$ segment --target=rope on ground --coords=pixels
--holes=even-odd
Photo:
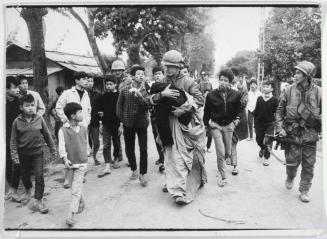
[[[200,214],[206,217],[221,221],[228,223],[243,224],[247,223],[245,221],[229,220],[225,219],[212,216],[206,214],[201,211],[201,209],[199,209]]]

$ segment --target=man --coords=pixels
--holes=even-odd
[[[125,67],[124,63],[120,60],[116,60],[112,63],[111,70],[111,74],[113,74],[117,79],[117,87],[118,91],[119,91],[127,84],[132,82],[131,78],[126,74],[125,73]]]
[[[321,129],[321,88],[312,83],[312,79],[315,75],[316,69],[313,63],[306,61],[301,61],[295,68],[295,83],[290,86],[282,93],[276,113],[276,127],[280,137],[286,137],[295,142],[282,145],[285,150],[285,156],[287,164],[292,164],[286,166],[287,177],[285,183],[286,188],[290,190],[293,186],[294,179],[296,175],[298,166],[302,164],[301,178],[299,187],[300,195],[300,200],[303,202],[309,202],[310,200],[308,193],[312,184],[312,179],[314,175],[314,167],[316,160],[316,144],[319,138],[318,133]]]
[[[17,81],[18,79],[20,85],[19,86],[20,90],[19,94],[22,96],[27,94],[31,94],[34,97],[36,109],[36,114],[42,116],[45,112],[45,106],[41,97],[39,93],[35,91],[29,90],[28,91],[29,86],[27,77],[26,77],[23,75],[18,75],[17,77]]]
[[[58,142],[58,134],[59,130],[62,125],[61,119],[58,116],[55,110],[56,104],[60,96],[64,90],[64,88],[60,86],[56,88],[57,98],[53,101],[49,107],[48,111],[50,115],[54,118],[55,122],[55,136],[57,140],[57,144]]]
[[[207,72],[203,71],[200,73],[200,77],[197,79],[197,83],[199,84],[204,80],[206,73]]]
[[[250,90],[248,93],[248,98],[247,111],[248,119],[247,117],[249,136],[248,141],[252,141],[253,139],[253,133],[254,115],[254,111],[258,97],[261,96],[261,92],[258,90],[257,86],[257,82],[254,78],[250,83]]]
[[[91,120],[89,126],[88,125],[89,144],[92,150],[92,153],[95,165],[100,165],[100,162],[98,161],[96,156],[100,146],[99,135],[99,130],[100,124],[99,122],[100,118],[98,114],[99,108],[99,101],[101,97],[101,94],[96,91],[93,86],[94,86],[94,79],[90,76],[89,75],[88,80],[87,88],[90,99],[91,107]]]
[[[189,71],[189,66],[185,64],[184,64],[181,69],[181,74],[186,76],[190,76]]]
[[[164,54],[162,63],[165,69],[165,76],[161,82],[170,84],[161,92],[150,96],[150,102],[154,104],[159,104],[161,100],[165,98],[177,99],[180,94],[178,90],[170,89],[170,85],[184,91],[190,95],[186,104],[182,107],[176,108],[169,117],[169,124],[172,130],[173,144],[164,146],[164,161],[166,173],[166,180],[168,192],[172,195],[178,205],[184,205],[190,203],[195,197],[196,192],[206,181],[206,173],[204,167],[205,139],[205,131],[203,123],[200,119],[197,114],[193,114],[193,118],[197,124],[191,124],[187,127],[182,126],[177,117],[187,112],[192,112],[197,113],[198,108],[203,105],[203,98],[194,79],[181,74],[180,69],[183,59],[181,53],[172,49]]]
[[[159,165],[159,170],[160,172],[164,171],[164,159],[163,150],[159,143],[157,141],[158,134],[156,125],[156,121],[155,112],[153,108],[153,106],[150,110],[150,115],[152,130],[154,138],[156,145],[157,150],[159,157],[159,159],[154,163],[157,165]],[[164,69],[160,66],[155,66],[152,71],[153,75],[153,82],[161,82],[164,76]]]

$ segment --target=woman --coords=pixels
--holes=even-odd
[[[219,74],[219,87],[208,94],[205,103],[203,120],[207,131],[210,131],[215,143],[218,170],[220,174],[221,178],[218,184],[220,187],[224,187],[227,183],[225,171],[225,159],[231,160],[232,137],[235,127],[239,124],[242,114],[241,96],[238,92],[232,89],[230,85],[234,78],[233,73],[228,69],[226,70],[222,70]]]

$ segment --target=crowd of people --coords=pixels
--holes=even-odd
[[[58,97],[50,106],[48,110],[55,120],[55,127],[56,144],[42,116],[47,111],[38,92],[29,90],[27,78],[23,76],[7,77],[6,84],[6,143],[7,147],[6,178],[9,189],[6,195],[6,199],[27,204],[32,198],[31,171],[35,177],[34,209],[42,213],[48,212],[48,208],[42,199],[44,191],[43,148],[45,141],[54,156],[57,151],[64,165],[64,188],[71,188],[71,201],[66,222],[71,227],[75,222],[74,214],[83,212],[85,204],[82,188],[87,170],[88,157],[92,155],[95,165],[101,164],[98,158],[100,135],[102,135],[104,164],[97,176],[101,178],[112,173],[111,168],[116,169],[120,167],[123,159],[121,135],[125,143],[125,152],[131,172],[130,180],[138,179],[143,187],[147,187],[148,151],[148,137],[147,130],[150,122],[159,158],[156,162],[160,172],[165,172],[165,183],[162,192],[169,192],[177,204],[185,205],[194,200],[196,193],[207,181],[205,166],[205,157],[214,141],[219,178],[217,186],[224,187],[228,183],[226,165],[232,166],[232,175],[238,175],[237,143],[242,140],[253,140],[255,130],[255,139],[259,147],[258,152],[264,166],[268,166],[273,142],[266,137],[288,138],[282,143],[286,160],[286,188],[291,189],[299,165],[302,164],[300,187],[300,199],[304,202],[310,202],[309,193],[316,156],[316,144],[321,122],[321,89],[311,82],[315,72],[315,66],[307,61],[300,62],[295,68],[295,83],[289,86],[278,99],[273,94],[274,83],[265,80],[259,87],[256,79],[246,82],[230,69],[222,69],[218,76],[219,85],[215,90],[209,80],[209,73],[204,71],[200,73],[200,78],[196,80],[190,77],[180,52],[172,50],[165,53],[162,60],[162,66],[157,66],[152,69],[153,80],[148,83],[145,79],[145,67],[133,64],[129,73],[125,72],[125,65],[120,59],[113,62],[110,73],[102,77],[105,91],[102,95],[94,89],[94,79],[85,72],[76,72],[73,77],[76,84],[71,89],[57,88]],[[20,198],[17,192],[21,178],[25,189],[25,196]],[[135,149],[136,134],[138,138],[139,152],[139,168],[137,164]]]

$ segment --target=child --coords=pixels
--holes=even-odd
[[[43,168],[44,164],[43,157],[43,147],[44,143],[41,136],[43,136],[53,156],[55,153],[55,145],[52,139],[47,126],[43,118],[36,114],[36,110],[34,97],[30,94],[26,94],[20,100],[20,109],[22,112],[15,120],[12,127],[11,139],[10,144],[12,159],[15,164],[21,164],[22,179],[26,192],[25,196],[22,202],[23,204],[27,204],[31,198],[31,193],[32,183],[30,178],[31,176],[31,172],[32,166],[35,177],[35,192],[34,196],[36,200],[35,202],[34,209],[42,213],[48,213],[48,208],[42,200],[44,191],[44,183]]]
[[[120,167],[119,163],[122,159],[122,152],[121,147],[120,136],[123,130],[122,126],[120,126],[120,121],[116,114],[116,107],[118,99],[119,94],[117,88],[117,78],[113,75],[107,75],[104,79],[107,92],[101,96],[99,106],[99,114],[101,118],[103,125],[102,135],[103,139],[103,152],[105,163],[105,168],[103,172],[98,175],[98,177],[102,177],[111,173],[110,170],[110,164],[113,164],[113,168],[117,169]],[[114,149],[113,153],[114,157],[114,160],[112,160],[111,155],[111,138],[113,141],[113,145]]]
[[[118,118],[123,122],[124,130],[124,136],[126,148],[126,153],[132,172],[130,179],[134,180],[138,178],[135,151],[135,135],[138,134],[138,139],[140,151],[140,174],[139,179],[142,186],[147,186],[147,182],[144,176],[147,172],[147,159],[148,155],[147,150],[147,128],[149,124],[149,114],[148,109],[150,109],[150,105],[147,98],[149,87],[144,81],[144,74],[145,70],[144,67],[138,65],[134,65],[131,70],[131,74],[133,79],[132,84],[127,85],[121,89],[118,100],[116,109]]]
[[[258,98],[261,94],[257,87],[257,81],[254,79],[252,79],[250,83],[250,89],[248,93],[248,105],[247,103],[248,116],[247,120],[249,133],[250,137],[249,136],[248,141],[252,141],[253,139],[253,131],[254,113],[255,106]]]
[[[76,102],[72,102],[67,104],[64,108],[64,113],[68,120],[68,124],[65,124],[59,131],[58,137],[59,139],[59,144],[58,149],[60,158],[63,159],[65,165],[69,171],[68,176],[72,194],[70,206],[66,223],[68,226],[72,226],[75,222],[74,218],[75,214],[83,211],[85,204],[82,194],[82,190],[84,175],[87,169],[87,128],[79,123],[83,121],[82,106]]]
[[[6,181],[8,185],[9,189],[5,197],[6,200],[11,200],[15,202],[20,202],[20,199],[17,194],[17,190],[19,185],[20,177],[20,168],[18,164],[13,165],[11,157],[10,146],[11,131],[13,123],[20,113],[19,100],[18,95],[19,97],[18,81],[12,76],[6,77],[6,172]]]
[[[265,134],[272,135],[274,134],[274,126],[275,116],[278,105],[278,99],[272,95],[273,88],[273,84],[269,81],[265,81],[263,84],[263,95],[258,97],[254,111],[254,118],[256,138],[257,143],[260,147],[259,157],[262,158],[264,155],[264,160],[263,165],[268,167],[269,163],[270,153],[267,146],[273,147],[270,145],[264,145],[263,141]]]

